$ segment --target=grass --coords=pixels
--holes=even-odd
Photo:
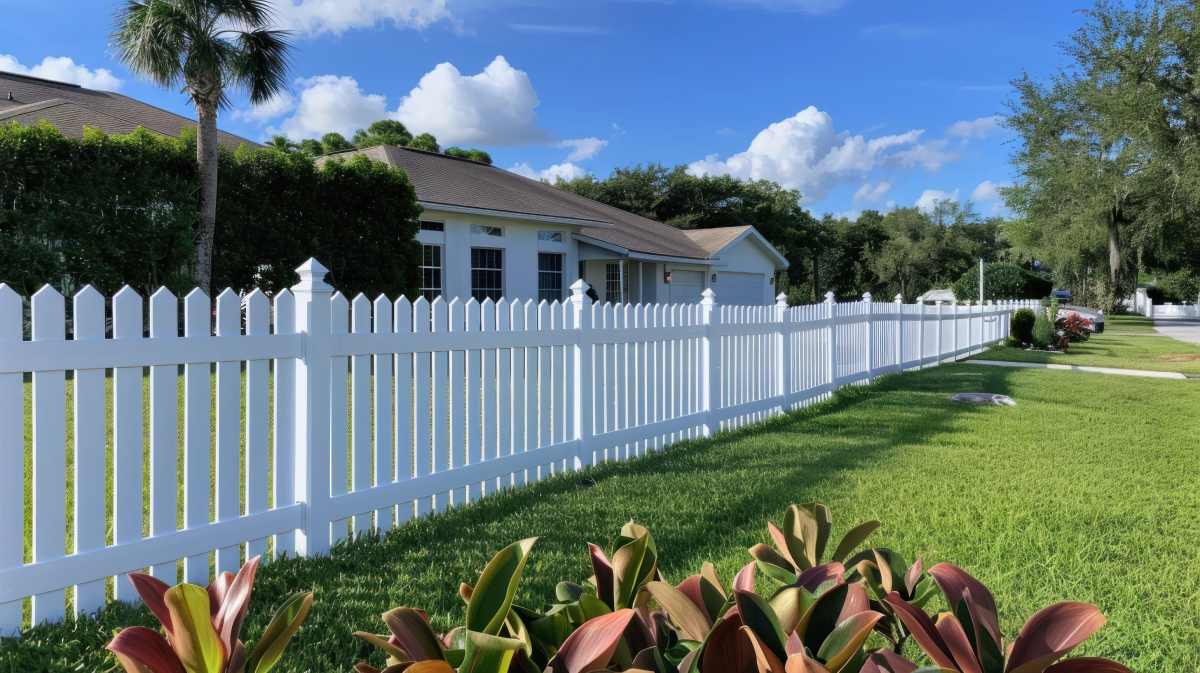
[[[1153,322],[1139,316],[1110,316],[1106,331],[1092,336],[1088,341],[1071,344],[1067,353],[1051,353],[1006,346],[996,346],[980,355],[979,359],[1093,366],[1200,374],[1200,346],[1164,336],[1153,334]]]
[[[817,499],[832,506],[837,530],[872,517],[884,523],[872,541],[933,562],[952,559],[986,582],[997,596],[1003,629],[1011,637],[1030,614],[1048,603],[1069,598],[1097,603],[1110,621],[1079,653],[1115,657],[1138,671],[1191,671],[1200,667],[1200,543],[1200,473],[1191,469],[1200,425],[1200,386],[1193,382],[1113,378],[1079,373],[991,368],[960,364],[887,378],[874,387],[845,390],[829,402],[750,430],[677,447],[635,462],[604,466],[584,474],[571,474],[416,522],[381,539],[339,546],[329,558],[278,561],[262,570],[246,632],[257,636],[274,606],[290,591],[312,588],[318,605],[279,671],[343,671],[368,651],[348,634],[355,629],[381,630],[380,612],[401,604],[427,608],[439,629],[458,623],[463,611],[455,590],[460,581],[473,581],[491,552],[520,537],[540,535],[518,599],[539,607],[559,580],[588,577],[585,541],[609,544],[622,523],[632,518],[650,527],[658,543],[666,577],[675,582],[710,559],[727,578],[748,559],[745,548],[766,538],[765,521],[778,518],[789,503]],[[99,649],[117,627],[152,620],[141,610],[115,604],[92,619],[32,629],[19,640],[0,641],[0,670],[100,671],[112,663]],[[988,391],[1011,395],[1018,407],[965,407],[947,400],[956,391]]]

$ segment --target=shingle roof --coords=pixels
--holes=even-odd
[[[94,127],[110,134],[128,133],[139,127],[167,136],[178,136],[184,128],[194,127],[196,123],[192,120],[120,94],[83,88],[77,85],[0,71],[0,123],[15,122],[28,126],[44,119],[66,136],[77,138],[82,137],[84,126]],[[244,143],[254,145],[252,141],[224,132],[219,132],[219,143],[232,148]]]
[[[686,230],[685,232],[694,243],[706,251],[709,256],[713,256],[735,239],[751,228],[750,225]]]
[[[534,215],[592,221],[605,226],[595,227],[582,226],[580,233],[639,253],[700,259],[711,256],[686,233],[680,229],[603,204],[539,181],[530,179],[500,168],[465,159],[394,146],[376,146],[327,155],[318,160],[323,161],[360,154],[404,170],[417,193],[418,200],[426,203],[501,211],[519,215]]]

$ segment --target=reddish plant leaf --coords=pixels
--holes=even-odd
[[[952,613],[942,613],[937,619],[935,627],[957,664],[956,668],[964,673],[983,673],[981,665],[975,652],[971,646],[971,642],[961,623]]]
[[[228,652],[232,652],[240,636],[240,631],[250,600],[257,571],[262,557],[256,556],[241,567],[229,586],[213,620],[214,625]]]
[[[654,581],[647,583],[646,588],[658,603],[669,615],[682,631],[684,638],[702,642],[711,627],[711,623],[701,606],[697,605],[682,592],[667,583]]]
[[[837,620],[839,624],[847,619],[870,609],[870,602],[863,582],[855,582],[847,586],[847,594],[840,613]]]
[[[986,629],[993,642],[999,645],[1002,641],[994,598],[986,586],[957,566],[944,562],[931,567],[928,572],[941,589],[953,611],[965,599],[975,625]]]
[[[681,582],[676,588],[703,613],[707,616],[707,609],[703,597],[701,586],[701,577],[698,575],[692,575]]]
[[[106,647],[113,652],[124,669],[129,673],[185,673],[184,668],[166,640],[161,635],[150,629],[143,627],[131,627],[120,631]]]
[[[743,623],[739,614],[733,613],[718,622],[711,632],[701,651],[698,670],[702,673],[755,673],[757,669],[757,661],[753,647],[741,632]]]
[[[1062,602],[1044,608],[1033,615],[1022,628],[1011,649],[1005,671],[1012,673],[1041,673],[1049,665],[1063,656],[1088,638],[1105,624],[1105,617],[1095,606],[1080,602]]]
[[[554,673],[586,673],[590,671],[606,669],[620,642],[622,635],[636,613],[631,609],[624,609],[594,618],[583,624],[565,640],[550,663],[550,670]]]
[[[957,670],[957,666],[946,645],[933,623],[925,612],[912,606],[902,599],[898,593],[893,591],[888,594],[884,599],[891,607],[922,650],[937,665],[948,670]]]
[[[858,673],[912,673],[918,669],[917,665],[901,656],[888,650],[878,650],[870,655]]]
[[[792,564],[794,568],[799,569],[800,565],[793,556],[789,548],[787,538],[781,530],[772,522],[767,523],[768,532],[777,551]]]
[[[397,644],[413,661],[436,660],[444,659],[443,648],[439,639],[430,626],[424,612],[410,608],[397,608],[385,613],[382,617],[395,639]]]
[[[761,640],[749,626],[741,626],[739,631],[750,645],[755,656],[757,673],[785,673],[784,664]]]
[[[790,656],[785,665],[785,673],[831,673],[821,663],[802,653]]]
[[[212,615],[215,618],[218,612],[230,585],[232,584],[234,578],[234,574],[230,572],[223,572],[216,575],[213,580],[207,587]]]
[[[814,593],[819,586],[830,581],[840,581],[845,574],[845,566],[839,562],[831,562],[809,568],[799,574],[794,584],[803,587]]]
[[[147,574],[135,572],[128,575],[130,582],[148,608],[160,622],[169,635],[172,631],[172,624],[169,612],[164,601],[163,596],[170,587],[164,582]]]
[[[754,592],[755,586],[756,562],[750,562],[741,569],[735,577],[733,587],[735,591],[741,591]]]
[[[1055,664],[1045,669],[1045,673],[1133,673],[1130,669],[1123,665],[1109,659],[1090,657],[1082,657],[1063,661]]]
[[[919,556],[906,573],[905,580],[906,589],[909,596],[914,596],[915,588],[923,573],[923,563]]]
[[[606,603],[610,609],[614,607],[613,603],[614,597],[614,578],[612,564],[604,552],[599,546],[589,543],[588,545],[596,583],[597,593],[600,599]]]

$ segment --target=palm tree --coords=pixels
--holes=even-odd
[[[118,15],[114,39],[122,58],[131,69],[165,87],[181,85],[195,106],[198,120],[197,161],[201,183],[199,224],[194,233],[194,275],[197,285],[206,291],[210,289],[216,210],[218,155],[217,112],[229,103],[227,92],[232,89],[244,89],[252,103],[265,103],[285,87],[288,67],[288,32],[269,28],[272,11],[267,0],[128,0]]]

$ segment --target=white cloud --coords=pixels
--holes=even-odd
[[[984,180],[972,191],[971,200],[979,203],[999,201],[1002,198],[998,190],[1005,185],[999,185],[989,180]]]
[[[959,199],[959,190],[956,189],[952,192],[934,189],[927,189],[923,191],[914,204],[920,211],[928,213],[933,211],[937,204],[943,201],[952,201],[957,202]]]
[[[588,174],[587,170],[567,160],[567,162],[556,164],[540,171],[535,169],[527,163],[522,162],[511,166],[508,170],[519,175],[532,179],[545,181],[553,183],[559,178],[568,181]]]
[[[581,161],[589,159],[595,156],[608,144],[608,140],[592,137],[584,137],[586,138],[569,139],[561,141],[556,145],[559,147],[572,149],[565,161],[572,162]]]
[[[829,114],[810,106],[792,117],[771,124],[756,135],[747,150],[722,159],[714,154],[688,165],[688,171],[695,175],[726,174],[741,178],[773,180],[789,188],[799,189],[804,199],[821,199],[835,183],[861,178],[876,168],[892,166],[917,167],[934,170],[957,157],[944,148],[944,141],[921,142],[924,130],[916,129],[902,133],[871,138],[836,131]]]
[[[999,129],[1004,119],[1001,115],[992,115],[969,120],[957,121],[947,129],[947,135],[966,141],[985,138]]]
[[[283,121],[279,129],[268,129],[272,132],[279,131],[293,139],[319,137],[328,132],[337,132],[349,137],[357,129],[364,128],[373,122],[387,117],[386,102],[384,96],[364,93],[354,78],[329,75],[323,75],[297,81],[302,90],[293,114]]]
[[[63,56],[57,57],[46,57],[38,64],[30,67],[22,64],[13,56],[0,53],[0,70],[57,81],[77,84],[86,88],[110,91],[118,90],[123,82],[109,70],[104,68],[90,69],[74,62],[72,58]]]
[[[446,0],[285,0],[275,6],[275,13],[278,24],[282,27],[304,35],[315,35],[323,33],[341,34],[351,29],[368,28],[383,24],[391,24],[397,27],[422,29],[441,21],[453,21],[453,17],[447,6]]]
[[[874,184],[869,182],[865,183],[856,190],[853,196],[854,203],[870,204],[880,202],[892,187],[892,183],[888,181],[881,181]]]
[[[285,90],[263,103],[254,105],[244,110],[235,110],[233,114],[236,118],[249,121],[262,122],[280,117],[290,112],[295,108],[296,102],[295,97],[289,92]]]
[[[433,133],[443,145],[463,144],[514,145],[544,140],[547,134],[537,124],[535,108],[540,103],[531,81],[525,72],[512,67],[503,56],[497,56],[483,71],[466,77],[451,63],[441,63],[421,78],[417,86],[404,98],[391,116],[416,131]]]

